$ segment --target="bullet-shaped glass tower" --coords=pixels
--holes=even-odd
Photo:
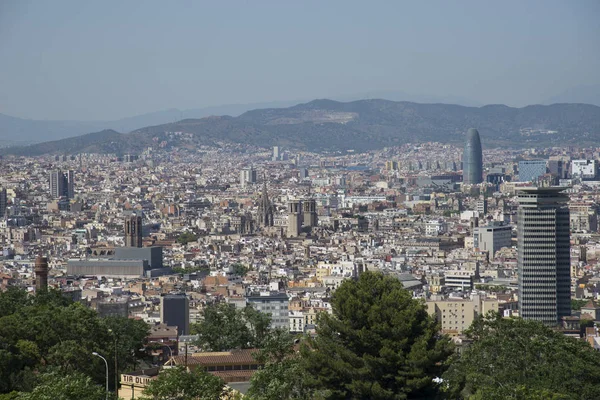
[[[463,155],[463,184],[478,184],[482,182],[483,171],[482,162],[482,148],[479,133],[476,129],[472,128],[467,131],[467,138]]]

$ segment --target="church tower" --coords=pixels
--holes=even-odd
[[[258,222],[260,227],[269,227],[274,226],[274,208],[270,201],[268,197],[266,177],[265,175],[263,182],[263,188],[261,197],[259,202],[258,217],[259,221]]]

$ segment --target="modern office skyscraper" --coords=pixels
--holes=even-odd
[[[472,128],[467,131],[467,138],[463,155],[463,184],[480,184],[483,180],[482,148],[479,133],[476,129]]]
[[[257,172],[254,168],[250,167],[246,167],[241,170],[240,175],[240,183],[242,187],[246,187],[248,183],[252,184],[257,182]]]
[[[1,188],[0,191],[0,218],[1,218],[5,217],[7,209],[7,192],[6,188]]]
[[[135,214],[125,218],[125,247],[135,247],[142,248],[142,217]]]
[[[160,315],[161,323],[171,326],[177,326],[178,334],[180,336],[189,334],[189,300],[185,294],[170,294],[161,296],[161,306]]]
[[[518,193],[519,208],[517,226],[518,238],[519,306],[520,316],[525,319],[538,320],[549,326],[555,326],[560,323],[562,317],[570,315],[571,311],[570,298],[570,221],[569,210],[567,206],[568,196],[562,193],[564,188],[553,187],[537,188],[522,188]]]
[[[53,198],[65,197],[68,199],[74,198],[74,172],[70,170],[64,173],[60,170],[54,170],[50,172],[50,193]]]
[[[280,160],[281,156],[280,151],[280,147],[278,146],[274,146],[273,149],[272,157],[272,161],[276,161]]]
[[[526,160],[524,161],[519,161],[518,165],[519,173],[519,182],[534,182],[547,173],[547,160]]]

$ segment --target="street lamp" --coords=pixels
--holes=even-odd
[[[104,361],[106,369],[106,400],[108,400],[109,389],[108,388],[109,376],[108,367],[108,363],[106,359],[102,356],[96,352],[93,352],[92,355],[99,357]]]
[[[118,376],[119,378],[118,371],[117,346],[117,342],[118,338],[116,333],[111,329],[108,329],[108,332],[114,336],[115,350],[114,358],[115,370],[115,393],[118,389]]]

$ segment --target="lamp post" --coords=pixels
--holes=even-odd
[[[114,351],[115,349],[114,358],[115,378],[115,393],[119,392],[118,391],[118,371],[117,346],[117,342],[118,338],[116,333],[115,331],[114,333],[112,329],[108,329],[109,333],[114,335],[114,340],[115,346]]]
[[[109,376],[108,367],[108,363],[106,359],[102,356],[96,352],[94,352],[91,354],[100,358],[104,361],[106,369],[106,400],[108,400],[109,389],[108,388]]]

